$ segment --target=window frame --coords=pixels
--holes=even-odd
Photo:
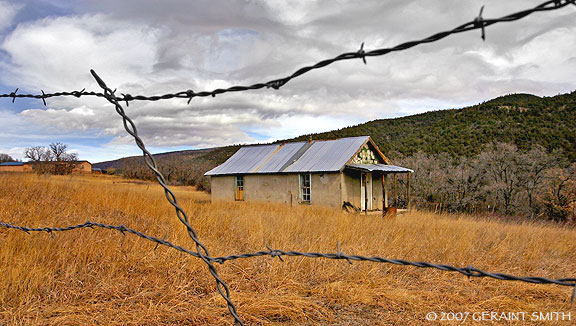
[[[312,192],[311,190],[312,186],[312,182],[311,173],[300,173],[299,176],[299,195],[300,203],[305,204],[311,204]],[[306,185],[306,177],[308,177],[308,185]]]
[[[244,197],[245,183],[244,175],[235,175],[234,178],[234,184],[235,200],[238,201],[244,201]],[[242,199],[238,199],[238,193],[240,189],[242,192]],[[239,185],[239,182],[241,182],[241,185]]]

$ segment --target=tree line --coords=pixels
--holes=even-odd
[[[446,153],[430,154],[420,152],[407,156],[397,153],[392,154],[394,164],[408,167],[414,170],[411,189],[415,203],[439,203],[446,211],[478,213],[487,212],[510,216],[520,216],[533,219],[542,218],[562,222],[576,222],[575,212],[576,206],[576,163],[570,163],[560,151],[547,152],[542,146],[535,146],[528,150],[519,150],[515,145],[503,143],[493,143],[485,147],[481,153],[473,157],[454,157]]]

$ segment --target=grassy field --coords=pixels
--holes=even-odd
[[[154,251],[154,244],[129,234],[99,229],[86,229],[53,234],[32,234],[1,228],[0,237],[0,325],[175,325],[232,324],[224,302],[215,289],[215,284],[201,260],[162,246]],[[338,240],[344,253],[387,257],[464,266],[470,265],[491,272],[559,278],[576,276],[576,230],[535,223],[514,224],[453,215],[437,215],[415,212],[386,220],[378,216],[349,215],[333,209],[231,202],[211,204],[208,194],[176,187],[175,192],[212,257],[261,250],[269,247],[286,250],[335,252]],[[229,285],[240,316],[250,325],[411,325],[426,324],[426,312],[546,312],[559,311],[569,313],[576,321],[576,304],[570,305],[571,288],[484,279],[469,279],[462,275],[434,270],[373,263],[286,257],[284,262],[266,256],[217,264],[220,275]],[[0,221],[31,227],[72,225],[90,221],[126,226],[192,249],[193,244],[157,185],[106,177],[46,177],[31,175],[0,174]]]

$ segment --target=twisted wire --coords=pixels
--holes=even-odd
[[[185,226],[190,237],[194,241],[198,255],[206,264],[210,272],[215,279],[218,291],[227,303],[228,308],[234,319],[236,324],[245,325],[236,312],[236,308],[230,298],[230,293],[227,285],[219,276],[216,269],[212,263],[211,257],[208,250],[198,238],[197,234],[194,228],[190,225],[188,216],[179,205],[175,195],[168,186],[163,174],[158,170],[156,161],[151,153],[147,150],[143,141],[138,134],[135,123],[128,117],[123,108],[115,97],[113,92],[97,74],[92,68],[90,72],[99,85],[104,91],[104,95],[107,100],[114,105],[117,113],[122,117],[124,127],[127,133],[133,137],[138,147],[142,150],[146,165],[155,175],[156,179],[164,190],[166,199],[175,208],[176,214],[181,223]]]
[[[211,262],[223,263],[233,260],[267,256],[280,258],[284,256],[294,257],[321,258],[339,260],[372,262],[377,263],[387,263],[397,265],[436,269],[449,272],[456,272],[464,275],[468,277],[474,277],[481,278],[486,277],[504,281],[518,281],[535,284],[552,284],[571,287],[576,291],[576,278],[570,278],[552,279],[541,277],[523,277],[500,273],[493,273],[487,272],[469,265],[465,267],[457,267],[445,264],[436,264],[427,262],[385,258],[377,256],[346,255],[341,252],[338,244],[338,253],[332,253],[288,251],[267,248],[269,250],[218,257],[210,257]],[[122,225],[117,226],[88,221],[82,224],[59,228],[51,227],[31,228],[13,225],[8,223],[0,222],[0,226],[12,229],[16,229],[27,233],[34,232],[45,232],[50,233],[97,227],[105,229],[116,230],[124,233],[130,233],[139,237],[164,246],[177,250],[197,258],[201,258],[199,254],[172,243],[166,240],[151,236],[145,234]],[[574,296],[570,299],[574,302]]]
[[[365,52],[363,43],[358,51],[343,53],[335,57],[321,61],[315,64],[300,68],[290,75],[265,82],[256,83],[248,86],[240,85],[206,91],[196,92],[192,90],[186,90],[168,94],[151,96],[123,94],[119,96],[113,95],[115,101],[128,103],[135,100],[146,101],[155,101],[176,98],[188,99],[188,104],[194,97],[209,97],[231,92],[239,92],[269,88],[278,89],[290,81],[311,71],[325,67],[339,61],[356,59],[360,59],[366,64],[366,57],[375,57],[409,49],[418,45],[436,42],[452,35],[480,29],[482,38],[485,39],[485,28],[495,24],[516,21],[538,12],[557,10],[572,4],[576,4],[576,0],[549,0],[537,6],[498,18],[492,19],[486,19],[482,17],[484,5],[481,9],[479,15],[472,20],[453,29],[439,32],[422,39],[402,43],[393,47],[381,48]],[[17,89],[9,94],[0,94],[0,98],[12,98],[12,103],[17,98],[31,98],[42,99],[45,105],[45,99],[58,96],[94,96],[107,98],[107,94],[96,92],[87,92],[83,89],[79,91],[48,93],[36,94],[17,94]]]

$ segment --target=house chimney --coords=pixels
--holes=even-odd
[[[311,143],[312,141],[312,136],[310,136],[308,142]]]

